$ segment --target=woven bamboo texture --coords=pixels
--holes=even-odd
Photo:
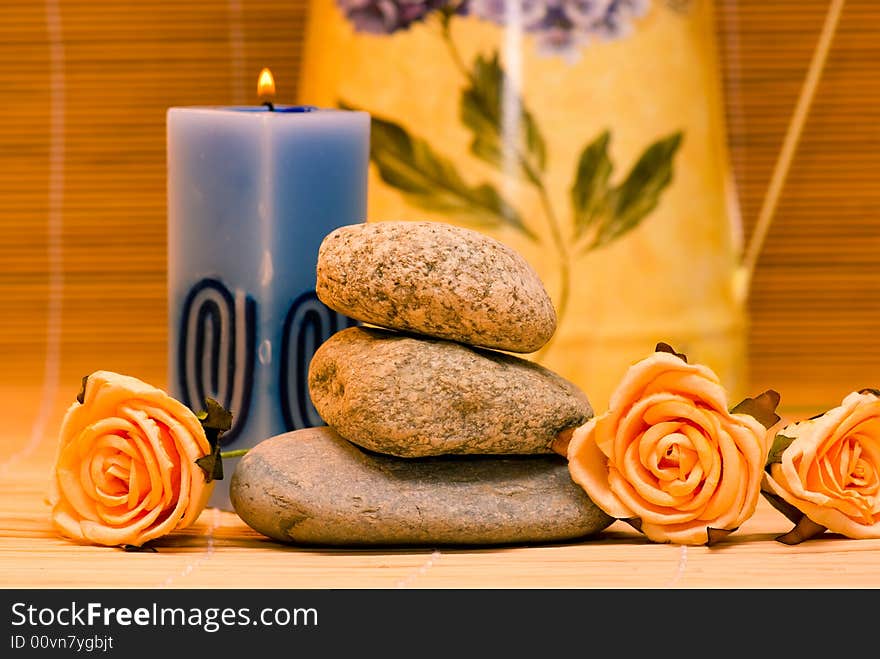
[[[0,333],[0,584],[13,587],[80,586],[121,587],[623,587],[880,587],[879,541],[851,541],[831,537],[788,548],[773,539],[791,525],[763,502],[752,519],[717,548],[653,545],[619,522],[592,541],[558,545],[480,549],[321,550],[283,546],[259,536],[231,514],[208,509],[194,527],[159,544],[157,553],[128,554],[117,550],[73,545],[50,532],[44,498],[60,416],[79,390],[80,376],[100,368],[130,373],[159,386],[165,386],[165,110],[172,105],[253,103],[253,82],[263,65],[273,69],[282,103],[296,101],[301,45],[307,9],[303,0],[230,2],[5,0],[0,36],[0,291],[5,306]],[[880,383],[880,353],[875,336],[880,319],[880,234],[878,230],[880,151],[880,5],[872,0],[848,1],[757,271],[750,299],[750,374],[754,392],[771,387],[783,392],[783,412],[800,417],[833,406],[850,390]],[[747,236],[754,222],[828,6],[820,0],[717,1],[733,162]]]

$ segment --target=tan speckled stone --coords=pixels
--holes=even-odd
[[[571,479],[565,459],[559,456],[481,457],[450,457],[407,460],[363,452],[327,427],[302,429],[268,439],[251,449],[238,463],[231,477],[230,498],[236,513],[255,531],[285,543],[349,546],[362,545],[483,545],[557,541],[584,538],[607,528],[614,520],[601,511]]]
[[[416,457],[446,454],[529,454],[550,453],[558,432],[584,424],[594,414],[585,394],[573,384],[536,363],[505,353],[469,347],[455,342],[424,338],[375,328],[353,327],[334,334],[316,350],[309,368],[309,389],[313,404],[323,420],[350,441],[373,451],[404,457]]]
[[[341,227],[327,235],[320,246],[317,261],[316,294],[326,305],[346,315],[370,324],[480,346],[527,354],[540,348],[550,339],[556,328],[556,314],[551,301],[538,275],[521,255],[495,239],[475,231],[443,223],[399,221],[364,223]]]

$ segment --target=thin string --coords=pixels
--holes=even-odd
[[[211,517],[209,526],[205,534],[207,541],[206,550],[195,559],[186,565],[178,574],[169,576],[160,584],[159,588],[165,588],[169,587],[179,578],[186,578],[215,554],[215,537],[214,533],[220,524],[220,510],[217,508],[206,509],[206,511],[210,510]]]
[[[398,581],[395,587],[399,589],[410,587],[409,586],[425,574],[440,560],[441,554],[438,550],[434,550],[426,561],[415,571],[406,577]]]
[[[62,248],[63,199],[65,171],[65,54],[62,36],[61,12],[57,0],[46,0],[46,27],[50,66],[49,93],[48,213],[47,218],[47,259],[48,287],[45,356],[39,408],[27,443],[0,464],[0,476],[4,476],[16,462],[27,457],[35,451],[43,441],[58,389],[60,365],[61,304],[63,287]]]
[[[232,96],[234,104],[240,105],[246,103],[248,97],[245,90],[245,40],[242,25],[242,8],[240,0],[228,0],[227,4],[229,31],[228,29],[230,48]]]
[[[687,556],[687,545],[681,545],[679,553],[679,559],[675,573],[665,587],[670,588],[675,587],[681,579],[687,568],[688,559]]]
[[[788,126],[783,145],[775,165],[767,191],[742,262],[743,283],[742,294],[744,300],[748,296],[755,268],[776,210],[781,193],[786,179],[826,62],[844,4],[844,0],[832,0],[825,18],[824,24],[805,79],[791,120]]]

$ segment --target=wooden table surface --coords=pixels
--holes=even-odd
[[[830,535],[794,546],[781,545],[773,538],[791,528],[789,522],[762,500],[753,518],[713,548],[653,544],[619,521],[591,540],[569,543],[493,548],[328,549],[289,546],[267,539],[246,526],[234,513],[207,508],[194,526],[156,542],[157,552],[127,553],[119,549],[76,545],[56,535],[48,524],[47,485],[54,457],[56,435],[71,387],[62,386],[47,400],[42,384],[36,382],[0,387],[0,417],[4,420],[0,457],[0,585],[11,588],[306,588],[310,589],[489,588],[663,589],[668,588],[874,588],[880,586],[880,540],[852,540]]]

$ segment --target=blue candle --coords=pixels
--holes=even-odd
[[[233,413],[233,427],[221,437],[224,450],[248,448],[271,436],[296,428],[325,425],[312,406],[307,387],[307,367],[317,346],[335,332],[355,322],[325,307],[314,295],[316,258],[321,239],[335,227],[365,221],[369,134],[369,114],[303,106],[263,106],[240,107],[175,107],[167,112],[168,274],[168,380],[170,393],[197,411],[204,409],[204,398],[212,397]],[[210,504],[231,511],[227,485],[236,461],[224,460],[225,479],[218,483]]]

